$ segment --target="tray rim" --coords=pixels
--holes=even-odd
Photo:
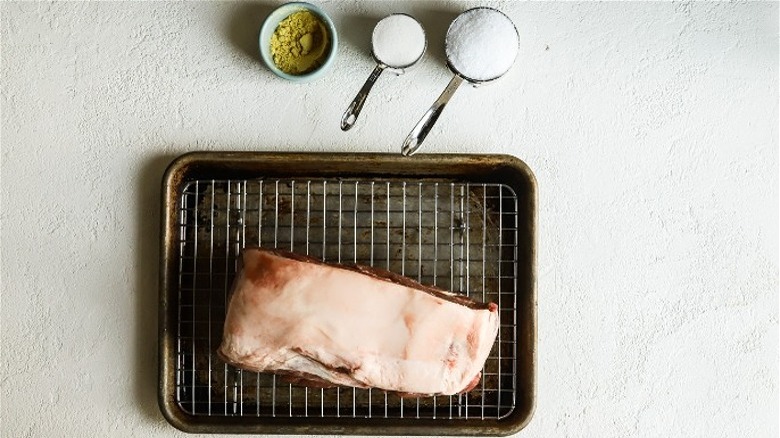
[[[165,419],[177,429],[191,433],[321,434],[375,435],[379,427],[384,435],[459,435],[506,436],[518,432],[530,422],[536,406],[537,324],[537,212],[538,194],[536,177],[526,163],[514,156],[503,154],[420,154],[410,158],[399,155],[378,153],[332,153],[197,151],[183,154],[174,159],[166,170],[162,179],[158,324],[158,405]],[[525,411],[517,408],[509,415],[501,419],[454,420],[361,418],[291,418],[194,416],[181,410],[174,400],[172,388],[175,382],[172,376],[175,369],[173,350],[173,292],[171,271],[175,265],[173,244],[178,190],[186,180],[186,176],[200,165],[224,170],[239,169],[256,177],[271,176],[289,176],[297,165],[310,177],[361,177],[366,178],[401,177],[465,179],[464,170],[471,170],[471,176],[480,175],[489,178],[497,173],[505,173],[518,180],[510,181],[498,180],[518,192],[517,182],[523,180],[526,187],[529,236],[530,269],[529,290],[524,300],[518,295],[516,305],[525,307],[525,344],[518,342],[518,356],[526,356],[531,370],[524,378],[528,384],[524,392],[528,398]],[[386,173],[378,169],[393,169]],[[515,395],[521,395],[519,386]],[[527,347],[521,352],[521,344]]]

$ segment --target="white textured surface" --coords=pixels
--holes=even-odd
[[[499,83],[479,89],[461,88],[423,147],[436,152],[506,152],[524,159],[535,170],[539,184],[539,326],[538,401],[535,417],[521,436],[639,436],[767,437],[778,436],[778,3],[705,4],[637,3],[504,3],[495,4],[516,21],[522,46],[515,68]],[[257,60],[253,38],[271,3],[1,3],[2,15],[2,436],[183,436],[163,421],[156,404],[156,340],[159,190],[162,170],[175,155],[194,150],[368,151],[397,152],[405,135],[448,82],[441,45],[449,20],[474,3],[325,2],[342,32],[340,58],[327,78],[302,86],[275,79]],[[382,76],[356,127],[347,134],[339,131],[339,117],[373,67],[369,54],[370,32],[377,19],[391,11],[411,12],[424,24],[432,45],[420,66],[402,77]]]

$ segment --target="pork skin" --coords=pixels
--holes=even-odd
[[[219,355],[226,362],[246,370],[277,373],[291,382],[315,387],[346,386],[383,389],[405,395],[450,395],[469,391],[479,383],[481,370],[494,343],[499,326],[498,307],[493,303],[480,303],[459,295],[429,286],[390,272],[365,266],[330,264],[302,255],[276,250],[245,248],[240,255],[240,268],[232,287]]]

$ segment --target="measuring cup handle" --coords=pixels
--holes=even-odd
[[[354,125],[362,109],[368,95],[374,84],[385,68],[385,65],[378,64],[375,68],[343,115],[341,121],[341,129],[344,131],[351,129]]]
[[[463,80],[460,76],[455,75],[440,96],[432,105],[417,124],[412,130],[405,140],[402,149],[403,156],[410,156],[417,151],[439,117],[445,106],[448,102]]]

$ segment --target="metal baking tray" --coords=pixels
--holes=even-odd
[[[535,401],[536,332],[536,181],[530,169],[519,159],[503,155],[417,155],[413,158],[380,154],[333,154],[198,152],[180,156],[167,168],[162,187],[162,226],[159,325],[159,405],[169,423],[186,432],[224,433],[410,435],[509,435],[523,428],[532,417]],[[497,340],[486,363],[480,385],[466,395],[404,398],[384,391],[346,387],[323,389],[291,385],[272,375],[244,371],[225,364],[214,354],[221,340],[226,305],[239,251],[247,245],[281,248],[336,262],[348,262],[377,266],[484,301],[498,303],[501,323]]]

